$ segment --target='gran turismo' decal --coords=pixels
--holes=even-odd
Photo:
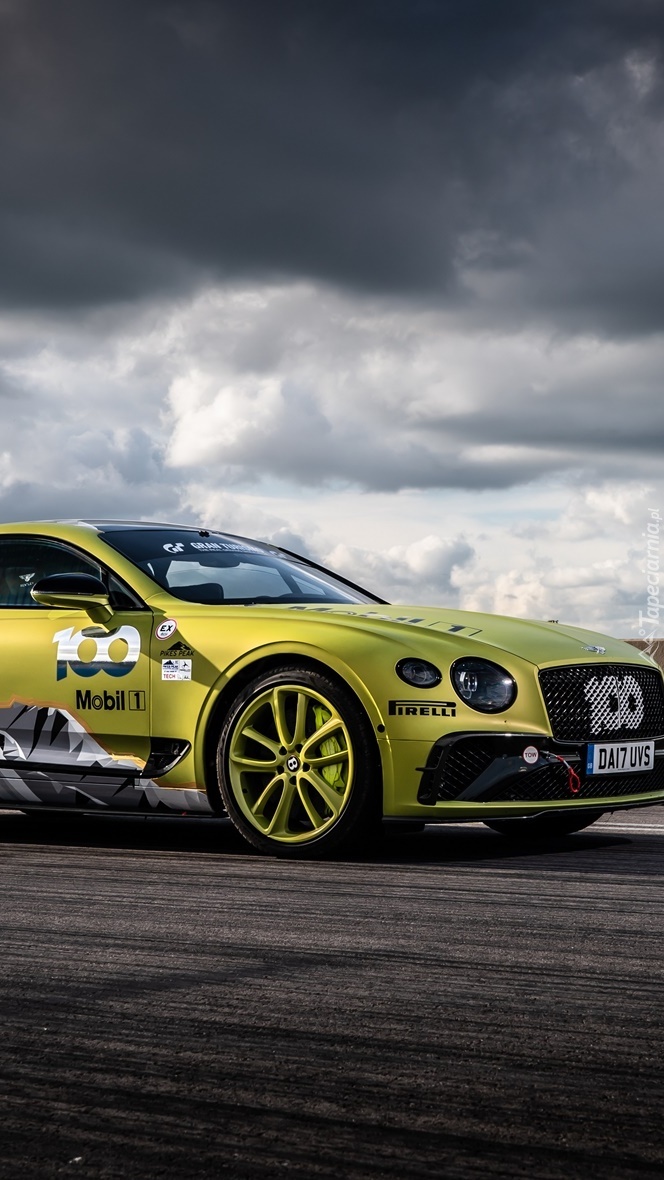
[[[249,545],[232,542],[202,541],[189,541],[185,542],[170,542],[163,544],[163,550],[171,555],[180,556],[187,548],[197,552],[242,553],[261,553],[262,550]]]
[[[121,677],[132,671],[140,655],[141,643],[139,631],[133,626],[125,625],[112,632],[104,632],[91,629],[75,632],[72,627],[54,634],[53,642],[57,644],[56,665],[56,680],[65,679],[69,668],[76,674],[83,677],[91,677],[102,671],[113,677]],[[90,643],[97,645],[90,661],[82,661],[79,657],[79,650],[83,643]],[[111,652],[111,648],[118,642],[120,646]]]
[[[232,542],[219,542],[213,541],[199,542],[191,541],[190,546],[194,551],[213,552],[246,553],[260,553],[261,550],[249,545]]]

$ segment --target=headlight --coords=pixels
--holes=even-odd
[[[436,687],[441,681],[443,675],[436,666],[427,661],[414,658],[405,658],[398,662],[395,669],[397,674],[403,681],[412,686],[423,689]]]
[[[495,713],[503,711],[512,705],[517,696],[517,686],[513,678],[504,668],[487,660],[475,658],[463,658],[454,662],[450,671],[453,686],[460,698],[473,708],[484,713]]]

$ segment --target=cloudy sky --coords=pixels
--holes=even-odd
[[[396,601],[440,603],[569,621],[633,636],[646,603],[645,533],[652,509],[664,510],[664,11],[660,0],[275,0],[0,0],[0,517],[6,520],[93,515],[191,521],[267,538],[311,554]]]

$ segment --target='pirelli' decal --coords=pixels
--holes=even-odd
[[[388,712],[390,716],[427,717],[456,717],[456,701],[429,701],[425,703],[411,700],[389,700],[388,705]]]

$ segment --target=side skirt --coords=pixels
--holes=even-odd
[[[187,812],[210,815],[214,814],[206,793],[194,788],[167,788],[158,786],[153,780],[125,774],[63,773],[34,769],[25,764],[14,767],[7,761],[0,764],[0,808],[43,807],[102,813],[130,813]]]

